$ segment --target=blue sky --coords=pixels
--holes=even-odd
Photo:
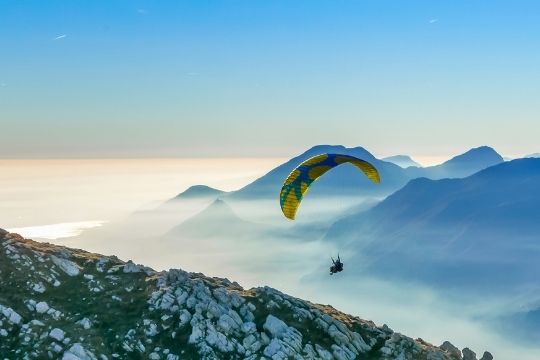
[[[317,143],[360,145],[379,155],[406,153],[418,156],[447,156],[485,143],[510,156],[540,151],[540,70],[540,4],[536,1],[319,1],[315,0],[295,1],[40,1],[0,0],[0,122],[1,128],[0,157],[18,157],[289,156]]]

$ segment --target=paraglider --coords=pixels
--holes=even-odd
[[[360,170],[371,180],[376,183],[380,183],[380,177],[376,168],[368,162],[349,155],[333,154],[320,154],[304,161],[293,170],[286,179],[280,193],[280,203],[283,214],[289,219],[294,220],[298,209],[303,198],[312,183],[328,171],[344,163],[349,163],[355,166]]]
[[[291,220],[295,219],[297,211],[304,196],[312,183],[328,171],[344,163],[349,163],[355,166],[360,170],[372,181],[376,183],[380,183],[380,177],[376,168],[370,163],[350,155],[334,154],[327,153],[314,156],[304,161],[293,170],[286,179],[280,193],[280,205],[284,216]],[[330,275],[343,271],[344,265],[338,254],[337,260],[332,259],[333,264],[330,268]]]
[[[341,262],[339,254],[338,255],[337,260],[332,259],[333,264],[330,268],[330,275],[332,275],[338,272],[344,271],[343,270],[343,266],[345,265]]]

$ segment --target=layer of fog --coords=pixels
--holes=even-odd
[[[235,190],[259,177],[272,168],[282,162],[282,159],[267,158],[257,159],[222,159],[109,159],[90,160],[86,159],[56,160],[10,160],[0,159],[0,228],[15,228],[46,225],[60,223],[100,220],[109,221],[120,219],[141,208],[150,208],[196,184],[205,184],[223,190]]]

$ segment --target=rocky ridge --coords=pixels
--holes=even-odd
[[[116,258],[29,240],[0,229],[0,359],[157,359],[367,359],[476,360],[476,355],[469,349],[460,350],[447,342],[438,347],[419,339],[414,340],[390,329],[340,312],[330,306],[315,304],[289,296],[268,287],[245,290],[238,284],[225,279],[206,277],[202,274],[173,270],[162,272]],[[492,356],[487,351],[481,360],[491,360]]]

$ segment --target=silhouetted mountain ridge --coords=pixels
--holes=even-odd
[[[486,146],[482,146],[480,147],[474,148],[460,155],[454,157],[440,165],[421,168],[407,168],[410,178],[425,177],[432,179],[453,178],[462,178],[473,174],[476,172],[491,166],[504,162],[504,159],[493,148]]]
[[[172,199],[171,200],[189,199],[198,198],[216,197],[226,193],[226,192],[204,185],[193,185]]]
[[[352,166],[340,166],[319,179],[312,186],[312,192],[316,191],[320,196],[331,195],[340,195],[347,194],[353,196],[385,196],[404,186],[409,180],[420,177],[425,177],[433,179],[448,178],[456,178],[468,176],[486,168],[504,162],[503,158],[493,149],[487,146],[475,148],[453,158],[440,165],[429,167],[409,167],[405,169],[393,163],[377,159],[368,151],[362,147],[347,148],[340,145],[317,145],[277,167],[245,187],[228,195],[233,199],[244,198],[252,199],[259,198],[275,198],[284,180],[293,169],[303,161],[313,156],[323,153],[339,153],[354,156],[370,162],[378,169],[381,176],[381,184],[374,184],[359,173],[357,169]]]
[[[395,155],[393,156],[385,157],[380,160],[393,163],[403,168],[412,167],[410,166],[418,167],[422,167],[420,164],[413,160],[410,156],[406,155]]]
[[[276,198],[282,186],[284,180],[294,168],[304,161],[316,155],[324,153],[335,153],[351,155],[370,162],[377,167],[383,180],[380,185],[374,184],[362,175],[352,166],[341,166],[321,177],[313,186],[321,195],[330,194],[338,195],[349,192],[354,188],[356,193],[366,193],[377,194],[386,193],[404,184],[407,180],[400,167],[394,164],[376,159],[372,154],[362,147],[347,148],[340,145],[317,145],[277,167],[258,179],[230,195],[232,198],[239,199]],[[340,192],[336,192],[336,186],[338,187]]]

